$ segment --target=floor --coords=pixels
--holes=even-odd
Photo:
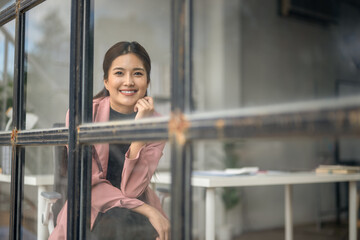
[[[306,225],[302,226],[298,226],[294,228],[294,236],[293,240],[348,240],[348,226],[345,224],[338,225],[334,223],[327,223],[320,228],[315,225],[317,224]],[[243,233],[240,237],[234,237],[233,240],[282,240],[286,237],[284,235],[284,231],[283,227],[278,229],[269,230],[263,231]],[[358,232],[358,240],[360,238]]]

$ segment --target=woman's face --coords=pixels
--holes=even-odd
[[[144,97],[148,86],[147,79],[147,74],[142,62],[135,54],[130,53],[117,57],[113,62],[109,69],[108,75],[108,79],[104,79],[105,88],[109,91],[110,97],[110,104],[112,108],[117,111],[125,114],[134,112],[134,107],[138,100]]]

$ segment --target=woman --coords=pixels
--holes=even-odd
[[[164,142],[148,143],[137,141],[130,144],[96,144],[93,149],[92,164],[91,235],[91,239],[148,239],[165,240],[169,239],[170,223],[161,208],[160,201],[154,192],[148,187],[151,178],[157,166],[165,144]],[[138,42],[119,42],[112,46],[105,55],[103,64],[104,78],[104,89],[95,96],[93,102],[93,122],[103,122],[111,120],[128,119],[142,119],[156,115],[154,110],[153,99],[147,95],[147,88],[150,82],[150,76],[151,64],[149,56],[145,49]],[[57,219],[57,225],[49,239],[66,239],[67,204],[65,204]],[[68,113],[66,122],[68,123]]]

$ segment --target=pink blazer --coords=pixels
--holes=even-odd
[[[145,192],[147,198],[148,204],[156,208],[166,217],[161,207],[159,199],[152,189],[149,188],[150,181],[157,167],[159,161],[161,157],[165,142],[147,143],[142,148],[134,159],[130,159],[128,151],[125,156],[125,161],[122,174],[121,190],[113,186],[106,178],[108,164],[109,150],[109,144],[94,144],[97,155],[92,157],[92,181],[91,204],[91,229],[99,212],[105,212],[114,207],[121,207],[131,209],[142,205],[144,203],[136,198]],[[104,122],[109,121],[110,103],[108,97],[93,100],[93,122]],[[67,201],[57,217],[57,224],[54,230],[51,234],[48,240],[59,240],[66,239],[67,215]],[[69,117],[67,112],[66,121],[67,127]]]

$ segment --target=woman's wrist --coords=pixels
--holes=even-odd
[[[137,158],[135,157],[139,154],[138,153],[141,149],[146,143],[147,142],[137,141],[136,142],[132,142],[129,148],[129,153],[128,157],[131,159]]]
[[[149,218],[154,215],[154,211],[156,211],[156,209],[155,209],[149,205],[145,203],[143,205],[133,208],[132,210],[143,215],[148,218]]]

